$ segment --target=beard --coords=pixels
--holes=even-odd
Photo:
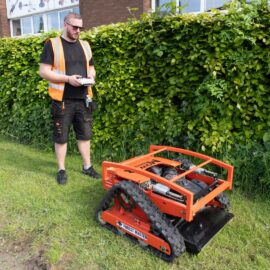
[[[68,32],[66,33],[68,38],[74,41],[78,40],[79,36],[79,33],[77,32],[66,31]]]

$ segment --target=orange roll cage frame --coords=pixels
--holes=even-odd
[[[119,163],[104,161],[102,164],[102,171],[103,185],[104,189],[110,189],[113,185],[122,180],[132,181],[138,184],[142,184],[150,180],[153,180],[168,187],[169,189],[181,194],[186,198],[185,204],[165,197],[153,192],[151,189],[144,191],[150,198],[161,210],[164,213],[184,218],[187,222],[192,221],[195,214],[205,206],[212,203],[215,197],[217,197],[223,191],[232,189],[233,173],[234,167],[230,165],[209,156],[184,149],[174,147],[151,145],[148,154],[135,157]],[[192,192],[175,183],[180,178],[193,174],[197,175],[195,171],[199,168],[202,168],[208,164],[213,164],[226,170],[227,172],[227,179],[218,179],[218,185],[206,195],[195,202],[194,201],[194,196]],[[169,180],[165,178],[146,170],[150,165],[148,164],[165,164],[174,167],[181,164],[180,162],[160,157],[156,157],[156,155],[166,151],[173,152],[200,159],[204,161],[199,164]],[[211,177],[207,176],[201,176],[203,181],[212,183]]]

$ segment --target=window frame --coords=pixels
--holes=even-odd
[[[200,1],[200,10],[191,12],[187,12],[190,13],[199,13],[208,11],[206,9],[206,3],[207,5],[206,1],[208,0],[197,0]],[[151,0],[151,4],[152,12],[155,12],[158,7],[157,4],[159,0]],[[179,6],[179,1],[181,4],[181,0],[172,0],[172,2],[175,1],[176,5]],[[226,0],[227,2],[232,1],[230,0]],[[269,4],[270,2],[270,0],[269,0]]]
[[[60,13],[65,11],[72,12],[75,10],[79,10],[79,4],[78,6],[68,7],[63,9],[57,10],[52,10],[48,12],[34,14],[30,16],[26,16],[22,17],[14,18],[10,20],[10,29],[11,37],[22,37],[30,35],[39,35],[42,33],[34,33],[34,17],[38,16],[42,16],[44,25],[44,29],[43,32],[46,32],[44,33],[54,30],[59,31],[62,29],[60,19]],[[52,29],[48,30],[48,22],[47,18],[49,13],[57,13],[58,27],[57,29]],[[24,34],[23,31],[23,25],[22,21],[27,18],[30,18],[31,20],[31,33]],[[19,21],[21,31],[21,35],[14,35],[13,22],[15,21]]]

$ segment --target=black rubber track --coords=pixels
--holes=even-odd
[[[168,262],[172,262],[174,258],[182,254],[185,250],[185,245],[184,240],[178,230],[174,228],[172,224],[169,221],[152,202],[138,186],[137,184],[127,181],[122,181],[112,187],[105,195],[103,199],[99,205],[96,210],[95,217],[98,223],[102,226],[107,228],[111,230],[115,233],[119,233],[118,232],[117,228],[107,223],[103,225],[100,221],[99,217],[100,213],[104,211],[110,207],[112,202],[117,195],[121,193],[124,193],[134,200],[134,201],[148,217],[151,222],[152,233],[166,241],[170,246],[172,254],[168,255],[150,246],[146,246],[157,256]],[[124,234],[130,238],[136,239],[128,234]]]

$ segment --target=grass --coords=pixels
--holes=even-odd
[[[94,211],[104,194],[100,180],[93,180],[80,173],[81,165],[80,157],[76,155],[67,157],[67,166],[69,181],[66,186],[59,186],[55,181],[56,164],[54,154],[46,152],[27,146],[0,139],[0,241],[18,246],[24,246],[29,252],[29,258],[42,257],[43,262],[55,269],[158,269],[166,270],[187,269],[221,269],[270,269],[270,223],[269,200],[262,198],[248,198],[238,190],[234,190],[228,194],[230,198],[233,212],[235,217],[196,257],[186,253],[169,264],[159,259],[123,237],[118,236],[100,227],[93,219]],[[101,167],[97,165],[96,168],[101,172]]]

